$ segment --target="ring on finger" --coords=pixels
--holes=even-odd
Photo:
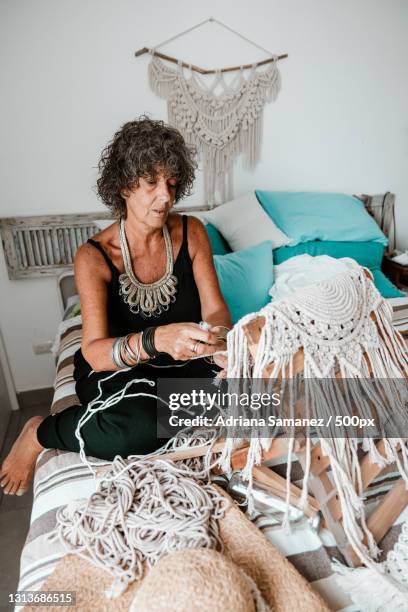
[[[191,349],[193,353],[197,353],[197,348],[199,344],[199,342],[196,342],[192,347],[192,349]]]

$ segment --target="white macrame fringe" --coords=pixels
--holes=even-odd
[[[305,396],[302,400],[303,416],[329,418],[332,411],[331,406],[340,405],[345,414],[351,413],[349,400],[342,398],[333,382],[338,368],[343,378],[358,379],[367,397],[353,397],[358,403],[361,417],[371,416],[370,402],[375,401],[379,415],[385,419],[387,406],[392,406],[402,416],[406,415],[406,395],[395,383],[396,379],[405,380],[408,374],[408,362],[405,344],[399,333],[393,328],[391,307],[380,295],[362,268],[358,267],[331,279],[305,288],[289,298],[273,302],[259,312],[244,317],[228,335],[228,379],[262,378],[265,368],[273,366],[269,375],[271,379],[282,377],[288,394],[293,394],[296,384],[294,376],[294,358],[299,349],[303,349],[304,361]],[[360,467],[357,453],[361,440],[345,437],[320,439],[322,453],[330,458],[331,473],[341,506],[346,537],[363,564],[377,573],[381,571],[376,561],[379,551],[366,522]],[[367,437],[361,443],[372,461],[383,467],[394,462],[408,487],[408,449],[406,440],[399,438],[384,439],[385,457],[379,453],[374,440]],[[243,473],[249,482],[249,499],[251,487],[253,466],[260,463],[262,449],[272,447],[273,439],[261,439],[254,436],[251,440],[247,460]],[[259,316],[265,317],[255,359],[251,358],[243,326]],[[302,505],[306,505],[311,446],[308,439],[306,446],[306,459],[301,498]],[[231,437],[223,455],[222,467],[227,468],[233,449],[242,439]],[[290,499],[290,468],[294,437],[288,437],[287,507]],[[325,379],[313,395],[308,379]],[[288,524],[288,509],[284,523]]]
[[[243,71],[238,72],[234,81],[227,86],[223,73],[219,72],[210,88],[200,84],[196,75],[191,71],[190,78],[186,80],[181,63],[176,71],[164,64],[158,57],[153,55],[149,65],[149,81],[151,89],[168,102],[168,119],[171,124],[181,131],[187,142],[195,146],[203,163],[204,177],[204,199],[211,207],[215,202],[215,193],[219,192],[221,203],[233,198],[233,164],[238,155],[244,153],[243,164],[245,169],[253,169],[260,157],[263,128],[263,109],[265,104],[276,99],[281,87],[281,79],[276,60],[265,70],[257,70],[255,64],[246,80],[243,75]],[[216,95],[217,87],[223,91]]]
[[[379,564],[379,571],[367,568],[359,568],[351,569],[337,562],[332,564],[336,575],[336,580],[341,588],[349,595],[353,603],[365,612],[408,612],[408,522],[402,524],[402,530],[397,542],[384,563]]]

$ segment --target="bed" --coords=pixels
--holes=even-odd
[[[48,536],[55,526],[55,519],[58,508],[78,498],[87,497],[97,489],[98,481],[81,462],[78,453],[46,449],[39,455],[34,478],[34,498],[29,531],[21,558],[20,578],[18,590],[40,590],[44,581],[51,573],[65,552],[58,542],[50,540]],[[296,522],[290,534],[284,531],[275,514],[264,508],[263,512],[258,511],[252,518],[256,526],[263,530],[268,539],[289,559],[298,570],[324,598],[332,610],[356,610],[348,596],[338,585],[332,563],[333,559],[342,559],[332,534],[305,517]],[[56,361],[55,393],[50,413],[60,412],[77,402],[73,377],[73,356],[81,343],[82,324],[72,271],[66,265],[58,283],[63,315],[54,346]],[[373,510],[399,476],[396,472],[391,469],[374,480],[367,491],[367,510]],[[404,511],[398,518],[382,542],[383,557],[393,547],[400,533],[402,523],[408,519],[408,511]],[[291,480],[295,483],[301,482],[303,471],[295,454],[292,463]],[[272,462],[273,469],[282,476],[286,476],[286,460],[280,459]],[[14,271],[20,265],[17,257],[14,262]],[[366,196],[371,206],[374,201]],[[107,463],[99,460],[101,466]]]

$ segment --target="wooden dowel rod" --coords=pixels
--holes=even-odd
[[[288,448],[288,440],[283,438],[278,438],[273,441],[270,449],[262,451],[262,455],[261,462],[263,463],[283,456],[287,456]],[[246,447],[238,450],[233,453],[231,459],[231,467],[235,470],[241,469],[246,465],[249,447]],[[294,445],[293,452],[298,452],[302,447],[300,440],[295,440]]]
[[[176,461],[193,458],[201,457],[206,455],[210,447],[207,444],[206,446],[192,447],[178,451],[174,451],[167,453],[155,455],[149,458],[151,460],[156,460],[160,459]],[[220,440],[215,442],[212,448],[212,453],[220,453],[223,449],[225,445],[225,440]]]
[[[254,62],[251,64],[245,64],[241,66],[235,66],[219,69],[219,71],[224,73],[227,72],[240,70],[241,68],[245,69],[249,69],[255,64],[258,66],[264,65],[269,63],[287,58],[289,54],[283,54],[278,56],[276,61],[274,58],[269,58],[265,60],[258,62]],[[205,74],[215,74],[218,70],[212,69],[207,71],[206,69]]]
[[[178,59],[163,53],[157,51],[152,54],[160,58],[176,64],[180,63]],[[183,61],[181,63],[182,66],[187,68],[192,67],[190,68],[202,74],[207,74],[206,70],[200,67],[193,64],[189,64]],[[150,52],[150,49],[145,48],[144,47],[145,51],[141,50],[135,53],[135,56],[140,55],[147,52]]]
[[[150,51],[149,50],[147,47],[143,47],[135,52],[135,55],[136,57],[144,54]]]
[[[390,491],[386,494],[383,500],[370,516],[367,521],[367,527],[372,533],[377,543],[381,541],[398,517],[408,504],[408,492],[404,479],[400,478]]]
[[[321,447],[320,442],[313,447],[311,454],[311,473],[316,477],[321,475],[330,465],[330,460],[328,456],[324,455]]]
[[[404,481],[401,477],[390,491],[386,494],[384,498],[367,520],[367,527],[373,535],[375,542],[379,543],[393,525],[395,521],[408,504],[408,491]],[[350,546],[350,554],[354,567],[360,566],[361,562],[358,556]],[[367,543],[366,538],[362,542]]]
[[[274,58],[267,58],[267,59],[249,64],[245,64],[241,66],[235,66],[218,69],[205,69],[198,66],[181,61],[181,65],[184,67],[189,68],[201,74],[214,74],[217,72],[228,72],[244,69],[249,69],[255,64],[259,66],[267,64],[276,61]],[[155,51],[152,54],[162,59],[164,59],[170,62],[178,64],[179,60],[178,59],[163,53]],[[151,53],[151,49],[144,47],[135,52],[135,56],[137,57],[146,53]],[[277,61],[288,57],[288,53],[277,56]]]
[[[255,481],[280,498],[286,501],[286,492],[287,482],[285,478],[272,471],[271,469],[261,465],[253,467],[253,477]],[[305,514],[310,517],[314,516],[319,510],[319,504],[312,496],[308,495],[307,499],[308,505],[304,510]],[[290,503],[298,508],[299,506],[301,495],[301,490],[296,485],[292,484],[290,486]]]
[[[361,462],[361,471],[362,487],[364,492],[368,487],[379,474],[384,470],[386,466],[381,466],[376,463],[371,463],[368,452],[364,457]],[[377,452],[385,458],[386,456],[385,445],[384,440],[382,440],[376,444]],[[400,449],[399,443],[396,448],[397,452]]]
[[[206,455],[210,447],[208,445],[204,446],[191,447],[186,449],[172,451],[167,453],[154,455],[148,458],[150,460],[160,460],[158,459],[177,461],[186,459],[202,457]],[[216,441],[212,447],[212,453],[215,454],[222,452],[225,445],[225,441],[224,439]],[[107,465],[108,466],[102,466],[96,470],[98,478],[109,470],[111,466]]]

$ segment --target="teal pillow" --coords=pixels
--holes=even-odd
[[[353,259],[362,266],[367,267],[373,275],[374,282],[379,292],[384,298],[399,297],[403,295],[381,271],[381,266],[384,250],[384,246],[377,242],[346,242],[324,241],[313,241],[299,244],[293,247],[289,246],[281,247],[273,251],[274,265],[278,265],[291,258],[297,255],[308,254],[312,256],[324,255],[328,255],[335,258],[349,257]]]
[[[352,242],[320,241],[319,240],[299,244],[295,246],[285,246],[274,250],[273,256],[275,265],[279,265],[288,259],[297,255],[308,254],[312,256],[327,255],[336,258],[349,257],[353,259],[363,266],[369,268],[380,268],[383,259],[384,247],[382,244],[375,242]]]
[[[291,238],[291,247],[301,243],[315,240],[330,241],[373,241],[385,245],[389,244],[387,239],[375,221],[367,212],[363,203],[357,198],[345,194],[337,193],[293,192],[277,192],[256,190],[256,195],[261,205],[265,211],[285,234]]]
[[[273,282],[273,272],[272,241],[265,241],[253,247],[224,255],[214,255],[214,262],[222,294],[229,308],[232,320],[234,324],[246,314],[256,312],[265,306],[271,300],[268,294]]]
[[[205,226],[211,245],[213,255],[223,255],[231,252],[231,249],[226,241],[218,230],[214,225],[210,223],[206,223]]]
[[[381,295],[385,298],[403,297],[406,295],[398,290],[396,286],[388,279],[380,269],[370,269],[373,276],[374,283]]]

